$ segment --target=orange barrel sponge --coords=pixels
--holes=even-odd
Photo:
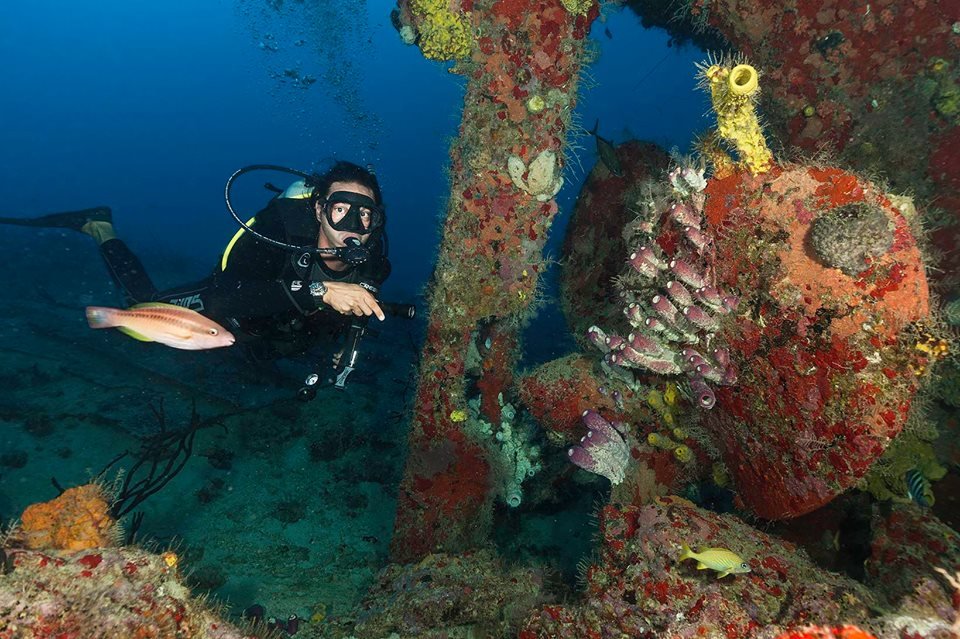
[[[740,294],[739,312],[717,333],[738,373],[736,384],[716,387],[716,407],[704,415],[704,422],[732,474],[741,504],[763,519],[790,519],[819,508],[858,482],[905,426],[916,394],[934,357],[921,349],[933,324],[924,261],[907,217],[884,191],[854,174],[832,167],[787,165],[756,177],[744,171],[708,183],[704,210],[714,242],[711,247],[714,285]]]
[[[72,552],[115,545],[118,531],[116,522],[110,512],[109,499],[102,487],[95,483],[68,489],[54,500],[29,506],[22,515],[20,532],[25,546],[33,550],[63,550]]]

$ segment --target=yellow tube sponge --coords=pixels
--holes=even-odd
[[[712,106],[717,118],[717,128],[720,136],[737,148],[742,164],[754,174],[766,172],[772,166],[773,156],[766,144],[754,107],[759,91],[759,74],[753,66],[743,63],[735,64],[730,58],[698,65],[701,71],[701,84],[710,90]]]
[[[693,454],[691,450],[687,445],[681,445],[676,447],[673,451],[674,457],[679,461],[683,463],[689,463],[693,458]]]
[[[679,393],[676,384],[670,383],[666,383],[663,393],[663,399],[668,406],[676,406]]]
[[[655,432],[653,432],[648,434],[647,439],[647,443],[651,446],[665,450],[674,450],[679,444],[668,437]]]
[[[651,389],[647,395],[646,399],[649,406],[656,410],[658,412],[664,412],[667,408],[663,394],[659,390]]]
[[[436,60],[449,60],[466,58],[470,55],[472,40],[469,21],[464,15],[450,10],[448,0],[410,0],[410,10],[414,16],[420,38],[418,44],[425,58]]]

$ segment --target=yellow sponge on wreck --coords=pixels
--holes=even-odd
[[[451,60],[467,58],[470,54],[472,43],[471,26],[466,16],[458,12],[450,11],[448,0],[412,0],[409,5],[420,36],[419,47],[426,58],[436,60]]]
[[[710,90],[712,106],[717,118],[717,128],[720,136],[736,147],[740,157],[740,163],[754,174],[766,172],[772,166],[773,156],[766,143],[755,109],[755,102],[759,94],[759,74],[753,66],[743,63],[735,64],[732,58],[701,64],[701,84]]]

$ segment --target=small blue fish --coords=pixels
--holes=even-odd
[[[907,490],[907,497],[923,508],[928,508],[932,506],[934,502],[934,498],[929,480],[917,469],[910,469],[905,475],[905,482]]]

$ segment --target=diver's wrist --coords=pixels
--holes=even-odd
[[[312,282],[309,286],[309,291],[311,296],[318,301],[322,301],[328,290],[324,282],[320,281]]]

